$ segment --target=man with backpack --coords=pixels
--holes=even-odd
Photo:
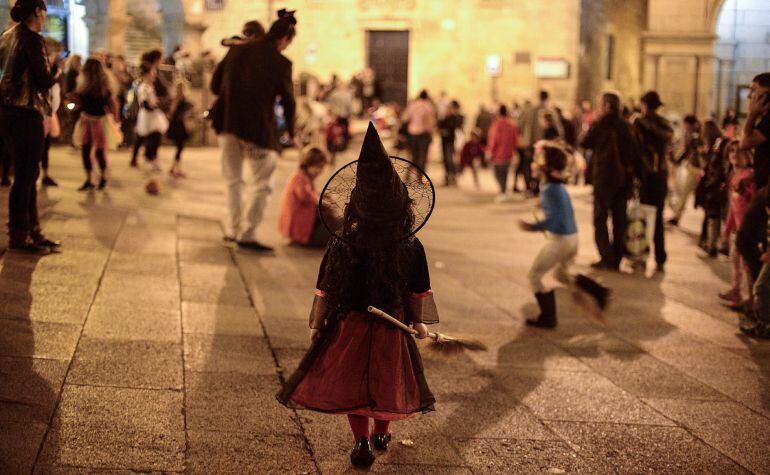
[[[605,93],[602,98],[603,115],[588,131],[582,143],[582,147],[593,152],[592,159],[592,182],[594,189],[594,225],[596,246],[601,257],[599,261],[592,264],[592,268],[618,271],[625,252],[624,239],[627,223],[627,203],[631,194],[634,177],[641,177],[643,165],[640,159],[632,127],[621,115],[620,99],[618,95],[613,93]],[[610,238],[608,228],[608,220],[611,216],[614,235]]]

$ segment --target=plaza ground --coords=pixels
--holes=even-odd
[[[52,173],[61,186],[42,191],[40,200],[45,232],[65,242],[61,253],[40,258],[4,252],[0,281],[0,473],[80,473],[86,471],[289,473],[346,472],[352,440],[345,417],[289,410],[274,401],[283,376],[294,369],[308,344],[307,322],[321,252],[286,245],[276,233],[277,210],[284,181],[297,164],[295,153],[280,159],[274,195],[260,237],[277,248],[274,256],[259,255],[223,246],[220,222],[226,212],[217,149],[191,149],[184,159],[189,178],[177,181],[164,177],[159,197],[144,193],[145,173],[128,167],[127,153],[111,153],[112,181],[107,192],[77,193],[83,178],[78,153],[62,147],[53,151]],[[392,450],[378,458],[372,471],[397,473],[650,472],[768,473],[770,469],[770,343],[744,338],[737,330],[737,316],[722,305],[716,295],[729,285],[727,258],[707,259],[696,245],[701,213],[688,210],[681,228],[668,231],[669,259],[665,274],[598,274],[615,292],[606,328],[586,316],[564,288],[557,291],[560,325],[554,332],[524,328],[523,319],[537,312],[525,275],[544,237],[519,231],[515,221],[532,218],[533,201],[494,204],[492,177],[484,172],[484,191],[473,191],[466,175],[459,190],[440,188],[434,217],[420,235],[429,257],[433,287],[442,320],[439,331],[485,340],[491,351],[445,359],[423,352],[428,380],[438,399],[436,412],[395,424]],[[588,264],[597,258],[592,241],[590,191],[574,188],[573,197],[582,236],[576,271],[589,273]],[[162,155],[166,169],[173,151],[164,148]],[[4,223],[7,188],[0,198]]]

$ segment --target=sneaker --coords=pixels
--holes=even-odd
[[[94,189],[96,187],[89,181],[91,180],[86,180],[82,186],[78,188],[78,191],[89,191]]]
[[[237,246],[241,249],[249,250],[264,253],[273,252],[274,250],[273,248],[262,244],[256,241],[237,241]]]
[[[44,186],[57,187],[58,183],[54,180],[48,176],[44,176],[42,180],[42,185]]]

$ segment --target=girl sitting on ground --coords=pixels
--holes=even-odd
[[[315,188],[314,181],[321,173],[328,160],[326,154],[318,148],[313,147],[305,151],[301,160],[298,170],[289,178],[283,194],[279,218],[279,230],[284,237],[289,239],[292,243],[312,247],[325,247],[330,236],[320,221],[319,216],[319,194]]]

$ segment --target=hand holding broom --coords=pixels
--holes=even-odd
[[[430,350],[443,355],[452,355],[460,353],[465,350],[472,351],[486,351],[487,347],[481,341],[457,338],[435,332],[428,332],[427,337],[432,340],[429,346]],[[417,330],[412,328],[381,310],[369,305],[368,312],[388,322],[409,334],[414,335],[418,334]]]

